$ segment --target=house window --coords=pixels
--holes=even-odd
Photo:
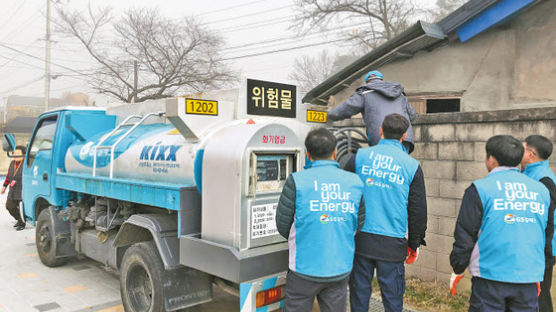
[[[461,111],[460,98],[447,98],[445,99],[426,99],[426,114],[436,113],[457,112]]]
[[[408,94],[407,97],[409,104],[416,110],[418,114],[428,114],[452,112],[461,112],[461,99],[462,93],[458,92],[447,92],[445,93],[420,93]]]

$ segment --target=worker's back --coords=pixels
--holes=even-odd
[[[333,121],[345,119],[360,112],[363,116],[366,127],[370,145],[375,145],[381,140],[379,129],[385,116],[394,113],[400,114],[411,121],[416,117],[416,111],[409,104],[403,92],[404,90],[400,83],[375,79],[357,89],[356,93],[345,102],[328,112],[328,118]],[[411,123],[404,141],[404,145],[411,152],[413,148],[414,141],[413,136],[413,131]]]

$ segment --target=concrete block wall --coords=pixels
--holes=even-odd
[[[420,115],[413,123],[416,145],[412,156],[420,161],[425,177],[428,206],[428,225],[426,237],[427,245],[421,249],[419,258],[415,264],[406,266],[406,274],[417,276],[423,279],[441,282],[448,282],[453,269],[449,263],[449,254],[452,248],[455,224],[465,189],[471,185],[472,181],[484,177],[487,173],[484,161],[486,156],[485,149],[486,141],[495,134],[510,134],[521,140],[532,134],[541,134],[554,141],[556,137],[556,108],[545,108],[543,109],[531,109],[500,111]],[[364,126],[361,120],[352,120],[338,123],[339,126],[351,126],[360,127]],[[556,152],[550,157],[552,169],[556,171]],[[469,280],[462,283],[463,288],[469,287]]]

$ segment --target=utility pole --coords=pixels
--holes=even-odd
[[[46,21],[45,56],[45,80],[44,84],[45,102],[45,112],[49,109],[50,85],[50,69],[51,49],[51,45],[50,21],[51,17],[50,6],[50,0],[46,0]]]
[[[133,88],[134,95],[132,100],[132,104],[135,104],[137,100],[137,96],[138,80],[138,64],[137,60],[134,60],[134,90]]]

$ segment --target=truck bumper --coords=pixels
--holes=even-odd
[[[239,251],[233,247],[201,239],[197,233],[190,235],[185,235],[180,237],[180,264],[193,268],[238,284],[258,279],[264,276],[272,276],[288,270],[288,247],[286,242],[251,249],[243,251]]]

